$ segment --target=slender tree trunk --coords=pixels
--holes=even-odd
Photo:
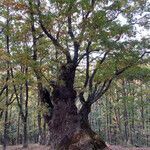
[[[37,118],[38,126],[38,143],[41,144],[41,137],[42,133],[41,120],[41,114],[39,110],[38,112]],[[38,107],[40,107],[40,98],[38,98]],[[38,89],[38,91],[39,91],[39,90]],[[38,97],[39,97],[39,96],[38,95]]]
[[[35,73],[37,81],[37,85],[38,97],[38,107],[39,107],[43,104],[41,103],[42,101],[42,96],[43,86],[41,81],[42,79],[41,74],[38,68],[39,67],[36,63],[37,63],[38,56],[37,51],[37,43],[36,30],[35,26],[34,7],[34,2],[29,0],[28,0],[30,12],[29,13],[31,21],[31,30],[32,34],[33,46],[33,61],[35,61],[35,64],[36,64],[34,68],[33,69]],[[41,123],[42,119],[41,117],[41,113],[39,110],[37,115],[38,129],[38,143],[41,144],[42,144],[42,130]]]
[[[7,63],[7,68],[6,83],[6,98],[5,105],[6,109],[5,107],[4,118],[4,133],[3,146],[3,150],[6,150],[6,147],[8,143],[8,110],[9,96],[9,92],[8,83],[7,83],[10,77],[10,73],[9,70],[10,66],[10,62],[8,60]],[[9,7],[7,7],[7,14],[6,29],[7,29],[6,32],[6,49],[8,54],[10,53],[9,51],[10,47],[10,43],[9,30],[10,23],[9,18],[10,17],[9,14]]]
[[[45,145],[46,143],[46,122],[45,119],[43,125],[42,138],[42,144]]]
[[[128,117],[127,106],[127,102],[126,95],[127,97],[126,92],[125,86],[125,82],[123,79],[123,101],[124,109],[123,113],[124,119],[124,131],[125,141],[127,145],[128,139]]]
[[[18,117],[17,126],[17,139],[16,137],[17,142],[15,143],[20,144],[20,113],[18,113]]]
[[[120,117],[120,112],[119,108],[117,109],[118,108],[114,108],[114,110],[116,121],[116,127],[118,128],[120,136],[118,134],[119,139],[118,140],[119,143],[121,141],[122,143],[123,138],[122,140],[123,135],[122,137],[122,131]]]
[[[3,150],[5,150],[8,143],[8,111],[9,97],[9,89],[7,84],[6,89],[5,97],[6,95],[5,104],[4,119],[4,133],[3,146]],[[7,71],[7,77],[6,82],[8,82],[10,74],[9,76],[9,67],[8,65]],[[9,66],[9,63],[7,63],[8,64]]]
[[[107,136],[107,140],[110,144],[111,139],[109,129],[109,113],[108,109],[109,111],[108,102],[108,96],[106,96],[106,132]]]
[[[124,130],[125,140],[127,144],[128,138],[128,121],[127,123],[128,119],[127,121],[128,117],[127,119],[127,113],[126,102],[124,102]]]
[[[28,103],[29,95],[28,97],[29,93],[28,80],[27,81],[26,79],[25,84],[21,84],[20,87],[20,101],[18,101],[18,104],[20,109],[20,113],[23,124],[23,148],[27,148],[28,146],[28,135],[27,137],[28,131],[27,129],[28,125],[27,121],[28,119]],[[27,67],[23,68],[21,65],[21,70],[23,74],[24,72],[27,77],[28,69]],[[23,90],[23,85],[25,85],[25,97],[24,99]]]
[[[132,145],[134,145],[134,141],[135,129],[135,98],[133,97],[137,96],[135,94],[135,88],[137,87],[134,87],[134,89],[132,91],[133,100],[131,114],[131,118],[132,122],[131,120],[131,126],[130,126],[132,134]]]
[[[115,108],[115,110],[117,117],[116,116],[117,120],[117,125],[119,132],[120,137],[119,135],[119,142],[120,140],[121,144],[123,144],[123,140],[124,138],[122,128],[121,119],[120,106],[119,108],[117,104],[117,108]],[[119,95],[120,97],[119,93],[120,94],[117,90],[116,93],[116,97],[119,102]]]
[[[13,114],[12,109],[12,105],[9,105],[8,114],[9,114],[8,121],[8,132],[12,133],[13,132],[10,127],[12,122],[12,118]],[[9,140],[9,144],[11,145],[15,145],[15,141],[14,134]],[[9,97],[9,103],[11,101]]]
[[[143,91],[142,85],[139,87],[141,87],[140,91],[141,97],[141,109],[140,110],[141,114],[142,128],[144,131],[145,124],[144,111],[144,105],[143,96],[142,91],[143,93],[142,89]]]
[[[23,123],[23,148],[27,148],[28,147],[28,143],[27,132],[27,118],[24,118]]]
[[[132,82],[128,81],[129,89],[128,87],[129,91],[128,89],[128,94],[130,94],[130,96],[133,96],[133,100],[130,102],[131,108],[131,110],[129,114],[129,117],[131,121],[129,124],[129,130],[130,144],[133,145],[134,143],[134,137],[133,139],[134,132],[133,134],[134,128],[134,112],[135,114],[134,109],[134,104],[135,106],[134,101],[134,89],[133,91],[131,87],[131,83]]]
[[[42,93],[43,91],[43,87],[41,82],[41,78],[38,74],[37,76],[37,80],[38,84],[37,83],[38,97],[38,107],[44,106],[43,105],[42,99],[43,95]],[[45,142],[43,138],[42,131],[42,120],[41,111],[38,111],[38,117],[37,115],[38,119],[37,117],[38,121],[37,119],[38,123],[38,142],[39,144],[43,144],[43,142]]]
[[[28,117],[28,106],[29,92],[28,80],[26,80],[25,85],[25,107],[23,121],[24,126],[23,129],[24,136],[23,139],[23,147],[26,148],[28,147],[28,128],[27,130],[28,126],[28,121],[27,123]],[[26,77],[28,73],[28,68],[26,66],[25,71]]]
[[[6,99],[5,106],[4,119],[4,132],[3,145],[3,150],[6,150],[6,147],[8,143],[8,87],[7,85],[6,92]]]
[[[23,96],[23,84],[21,84],[20,87],[20,102],[19,100],[18,105],[20,105],[20,113],[23,125],[23,137],[22,135],[23,139],[22,137],[23,148],[26,148],[27,147],[26,138],[26,125],[27,127],[26,120],[27,122],[26,117],[23,110],[24,97]]]
[[[110,144],[112,141],[112,107],[111,100],[110,98],[108,104],[109,102],[109,130],[110,140]]]
[[[109,96],[107,94],[106,99],[106,110],[107,108],[106,113],[107,111],[106,116],[107,114],[106,119],[107,133],[107,139],[110,144],[112,141],[112,131],[111,127],[112,123],[112,111],[111,100]],[[111,94],[111,91],[110,92]]]

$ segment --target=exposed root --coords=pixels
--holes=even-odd
[[[68,138],[67,140],[67,138],[63,139],[61,143],[59,145],[57,149],[58,150],[103,150],[107,148],[107,150],[109,149],[107,147],[104,141],[99,138],[99,136],[95,134],[95,136],[91,136],[90,134],[83,130],[81,130],[79,131],[72,136],[72,138]]]

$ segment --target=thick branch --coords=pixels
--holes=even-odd
[[[1,90],[0,93],[0,97],[2,95],[5,90],[7,86],[6,83]]]
[[[73,61],[75,65],[77,65],[78,55],[78,53],[80,45],[75,39],[75,36],[73,32],[72,21],[71,15],[69,15],[68,18],[68,34],[70,35],[72,42],[73,40],[74,48],[74,56]],[[72,8],[72,6],[70,6],[70,11]]]
[[[73,61],[76,66],[77,66],[78,56],[79,54],[78,53],[80,46],[80,44],[76,41],[74,41],[74,56]]]
[[[79,99],[82,104],[84,104],[86,102],[84,96],[84,92],[80,92],[82,93],[79,93]]]
[[[102,86],[100,86],[100,87],[96,92],[96,88],[93,92],[94,93],[89,94],[88,98],[86,102],[86,103],[90,104],[90,108],[91,106],[91,105],[103,96],[103,94],[105,94],[108,90],[110,87],[113,80],[121,74],[128,69],[132,67],[141,59],[146,55],[144,54],[146,54],[150,53],[146,51],[142,54],[141,55],[136,63],[134,62],[135,63],[131,63],[125,67],[119,70],[116,70],[113,76],[108,80],[106,80],[104,81]],[[84,103],[81,109],[82,110],[85,106],[85,105]],[[96,73],[96,69],[93,73],[94,74]],[[93,74],[92,78],[94,76]]]
[[[72,24],[72,20],[71,16],[72,15],[68,16],[68,33],[70,36],[74,44],[74,55],[73,62],[76,66],[79,64],[78,60],[79,62],[84,56],[82,58],[78,59],[79,55],[78,57],[79,54],[78,53],[80,46],[81,41],[80,39],[78,43],[75,39],[75,37],[73,31]],[[92,0],[91,3],[91,9],[87,12],[83,18],[83,23],[86,22],[87,19],[89,15],[92,11],[94,7],[95,1],[96,0]],[[81,37],[83,36],[85,29],[84,25],[83,27],[80,34]],[[70,6],[70,9],[72,9],[72,6]],[[82,38],[78,38],[81,39],[82,39]],[[85,55],[87,55],[86,53]]]
[[[93,83],[94,77],[97,71],[97,68],[95,68],[89,80],[89,89],[91,93],[93,87]]]
[[[86,49],[86,77],[84,85],[84,87],[86,87],[88,83],[89,79],[89,66],[90,68],[89,62],[90,64],[89,59],[89,50],[91,43],[91,41],[89,41]]]
[[[68,33],[73,41],[75,38],[72,27],[72,20],[71,16],[72,15],[68,16]]]

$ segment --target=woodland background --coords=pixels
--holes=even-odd
[[[1,15],[0,22],[0,145],[19,145],[23,143],[23,140],[27,140],[29,144],[34,143],[46,144],[45,143],[48,132],[47,126],[42,116],[47,111],[38,100],[37,82],[33,69],[38,63],[38,68],[42,73],[42,81],[49,90],[52,90],[47,83],[50,80],[54,78],[53,73],[57,74],[57,70],[54,69],[58,67],[57,60],[63,60],[64,56],[50,50],[52,48],[52,44],[43,34],[38,25],[36,29],[39,36],[37,37],[38,41],[38,60],[36,65],[33,59],[32,46],[30,42],[31,30],[31,26],[30,24],[32,20],[27,16],[28,10],[23,1],[16,2],[12,0],[5,1],[0,2],[1,6],[0,15]],[[146,55],[142,61],[137,65],[127,70],[115,79],[108,90],[92,107],[89,119],[93,130],[100,134],[107,143],[114,145],[132,146],[141,147],[150,147],[150,101],[150,95],[149,91],[150,87],[150,72],[149,55]],[[94,79],[97,83],[100,80],[104,80],[108,78],[113,68],[113,58],[111,61],[111,67],[110,62],[106,62],[101,67],[104,74],[99,75]],[[84,66],[81,65],[78,69],[79,71],[77,77],[76,87],[80,87],[85,76]],[[124,65],[124,61],[129,61],[120,56],[117,57],[121,60],[119,65]],[[143,43],[144,46],[148,43],[147,37]],[[115,36],[118,29],[116,28],[113,34]],[[46,17],[46,15],[44,22],[49,23]],[[80,107],[80,103],[78,101],[76,106]],[[93,68],[91,66],[90,71],[92,72]],[[123,32],[127,32],[125,28]],[[93,65],[97,65],[96,61]]]

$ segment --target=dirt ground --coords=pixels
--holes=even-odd
[[[116,146],[112,145],[108,147],[112,150],[150,150],[150,146],[149,148],[141,148],[143,147],[138,148],[134,147],[130,148],[124,147],[117,145],[118,146],[114,145]]]
[[[13,146],[9,146],[8,145],[7,150],[48,150],[48,147],[39,145],[37,144],[31,144],[30,143],[29,148],[25,149],[22,148],[22,145]],[[110,145],[109,144],[109,148],[112,150],[150,150],[150,148],[133,148],[135,147],[131,148],[128,148],[120,146],[116,145],[118,146]],[[2,148],[0,145],[0,150],[2,150]]]
[[[9,146],[7,148],[7,150],[43,150],[48,150],[48,147],[42,145],[36,144],[29,144],[29,148],[24,149],[26,148],[23,149],[22,146],[23,145]],[[2,150],[2,147],[0,147],[0,150]]]

